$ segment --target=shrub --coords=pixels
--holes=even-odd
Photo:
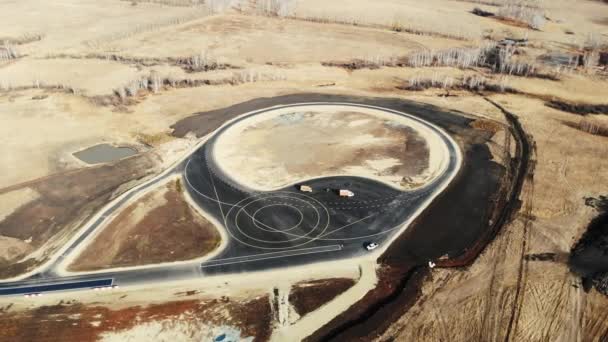
[[[524,23],[533,29],[538,30],[545,24],[545,14],[543,10],[537,6],[537,4],[533,2],[512,0],[507,2],[498,9],[496,15],[500,17],[510,19]]]
[[[608,124],[606,123],[591,119],[586,119],[586,118],[579,121],[578,129],[585,132],[595,135],[603,136],[608,137]]]
[[[0,46],[0,60],[8,60],[15,59],[20,57],[20,55],[12,45],[6,42],[5,42],[3,46]]]
[[[413,67],[440,66],[446,66],[462,68],[467,68],[477,66],[482,66],[486,64],[488,52],[496,47],[496,45],[492,43],[475,48],[454,48],[437,51],[430,51],[430,50],[413,53],[407,57],[407,65]]]
[[[489,80],[484,77],[475,75],[457,79],[450,76],[440,76],[436,74],[429,78],[422,78],[415,76],[409,79],[406,86],[399,86],[398,89],[416,91],[432,88],[437,88],[447,90],[455,89],[459,90],[480,91],[507,92],[514,93],[517,92],[508,86],[506,77],[502,77],[497,83]]]
[[[285,17],[294,16],[297,4],[297,0],[258,0],[256,4],[256,10],[261,14],[271,16]]]

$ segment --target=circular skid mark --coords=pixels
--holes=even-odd
[[[258,193],[243,199],[230,208],[225,217],[226,229],[232,237],[244,245],[261,249],[285,249],[301,247],[316,240],[327,231],[330,221],[329,211],[321,202],[309,196],[303,194],[282,191],[269,193]]]
[[[269,204],[262,207],[256,210],[253,214],[252,219],[257,227],[262,230],[269,232],[279,233],[286,232],[290,231],[299,227],[302,223],[304,219],[304,215],[302,211],[296,207],[292,205],[281,203],[275,204]],[[275,211],[268,208],[276,209],[273,207],[280,207],[291,208],[297,213],[299,217],[298,222],[291,227],[287,228],[282,227],[279,228],[270,226],[267,224],[262,223],[265,216],[270,215]],[[270,213],[264,213],[264,211],[270,211]],[[262,218],[258,219],[258,215]],[[285,215],[289,215],[287,212]],[[262,214],[259,213],[262,212]]]

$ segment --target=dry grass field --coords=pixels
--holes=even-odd
[[[586,0],[460,0],[233,0],[114,0],[0,1],[0,278],[19,277],[45,262],[75,234],[85,221],[111,200],[169,166],[194,144],[192,135],[173,134],[172,125],[196,113],[210,111],[261,98],[304,93],[334,94],[404,99],[432,105],[489,122],[506,123],[503,113],[483,98],[490,99],[517,116],[533,144],[532,166],[520,196],[521,208],[472,264],[461,268],[434,268],[424,280],[412,306],[385,331],[361,334],[362,341],[605,341],[608,337],[608,298],[594,289],[586,290],[567,264],[569,253],[598,212],[584,200],[608,194],[608,3]],[[201,331],[236,331],[253,341],[280,340],[282,335],[302,339],[328,322],[331,318],[359,300],[361,292],[376,282],[375,267],[349,266],[332,274],[285,270],[285,275],[254,283],[232,281],[234,290],[219,281],[190,285],[184,297],[162,289],[154,299],[137,296],[138,289],[120,289],[130,300],[117,307],[119,296],[76,298],[69,306],[56,294],[39,303],[0,297],[0,339],[15,341],[40,340],[59,330],[63,341],[176,340],[215,338]],[[101,233],[102,246],[85,252],[85,269],[136,265],[149,259],[158,262],[190,259],[216,247],[217,231],[198,236],[191,223],[208,226],[172,188],[149,194],[150,206],[116,219],[121,227]],[[103,165],[86,165],[72,154],[100,142],[134,146],[139,155]],[[352,152],[359,148],[367,159],[391,158],[404,151],[386,151],[382,146],[337,135],[326,141],[313,134],[310,142],[343,144]],[[141,245],[128,237],[150,233],[166,243],[168,237],[188,240],[176,256],[154,254],[166,244]],[[277,128],[285,143],[249,165],[254,170],[289,155],[288,138],[298,132]],[[382,139],[408,139],[411,133],[366,125],[367,134]],[[258,149],[267,137],[252,131],[237,138]],[[321,292],[326,282],[330,295],[320,303],[302,298]],[[398,177],[421,172],[425,163],[398,172]],[[288,322],[278,311],[307,313]],[[291,288],[297,303],[278,305]],[[309,173],[312,161],[291,172],[301,175]],[[499,144],[491,148],[495,160],[501,161]],[[337,120],[360,120],[339,112]],[[168,226],[180,230],[178,235],[160,229]],[[111,244],[117,236],[125,237],[124,244]],[[320,133],[324,128],[313,122],[310,127]],[[351,158],[333,160],[341,165]],[[334,278],[342,282],[315,281]]]

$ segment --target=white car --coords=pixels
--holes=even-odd
[[[369,251],[371,251],[375,249],[379,246],[379,244],[375,242],[368,242],[370,243],[366,243],[364,247]]]

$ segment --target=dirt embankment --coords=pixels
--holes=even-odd
[[[196,212],[185,200],[181,180],[175,180],[164,186],[155,190],[128,206],[92,241],[69,267],[69,271],[90,271],[118,267],[138,266],[157,263],[188,260],[203,256],[217,248],[220,242],[220,234],[214,225]]]
[[[34,190],[39,195],[36,199],[16,209],[0,223],[0,236],[11,238],[12,241],[20,241],[31,246],[30,252],[40,252],[36,258],[27,256],[31,254],[13,256],[9,259],[0,259],[0,278],[13,277],[25,272],[42,263],[55,250],[71,237],[84,221],[109,201],[128,189],[122,185],[131,181],[140,179],[154,171],[155,162],[150,154],[143,154],[111,164],[71,171],[54,175],[19,186],[7,188],[0,190],[0,195],[6,192],[28,187]],[[7,240],[3,238],[0,243]]]
[[[546,105],[549,107],[566,112],[579,115],[600,114],[608,114],[608,104],[597,104],[575,103],[569,102],[561,100],[556,100],[554,99],[547,102]]]
[[[145,307],[135,306],[115,310],[102,306],[87,306],[80,304],[62,304],[38,307],[30,310],[12,312],[8,310],[0,309],[0,341],[46,341],[87,342],[98,341],[102,339],[112,341],[187,340],[212,341],[223,334],[234,340],[238,340],[253,336],[253,341],[267,341],[270,335],[271,315],[268,296],[259,296],[245,300],[233,300],[229,298],[200,300],[189,300],[150,305]]]
[[[324,279],[298,283],[291,288],[289,295],[289,300],[300,317],[301,317],[317,309],[330,301],[340,294],[347,290],[355,284],[355,280],[348,278],[335,278],[333,279]]]

